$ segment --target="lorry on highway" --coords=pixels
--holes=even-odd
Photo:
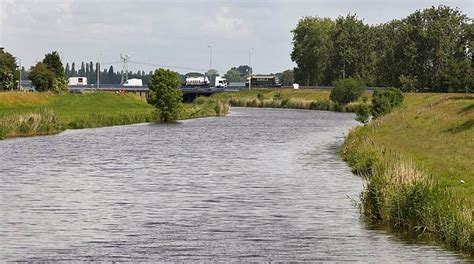
[[[130,79],[126,80],[123,84],[124,87],[139,87],[143,86],[143,83],[141,79],[135,78]]]
[[[197,76],[193,77],[189,76],[190,77],[186,77],[184,86],[187,87],[209,87],[209,81],[208,77],[204,76]]]
[[[215,87],[218,88],[227,88],[228,85],[227,82],[226,78],[219,76],[218,75],[215,79]]]
[[[247,79],[245,86],[248,87],[250,82],[251,87],[263,87],[267,88],[274,87],[280,87],[282,86],[277,77],[272,75],[252,75],[251,77]]]
[[[68,79],[68,86],[87,86],[87,77],[71,77],[69,78]]]

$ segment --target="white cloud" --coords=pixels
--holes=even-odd
[[[235,38],[247,36],[250,34],[250,30],[249,25],[245,23],[243,19],[233,16],[230,11],[228,7],[223,7],[218,10],[218,12],[210,22],[204,23],[203,30],[209,31],[213,33],[218,34],[227,38]]]

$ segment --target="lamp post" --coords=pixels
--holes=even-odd
[[[97,80],[97,89],[100,89],[100,61],[99,63],[100,59],[100,54],[101,56],[100,52],[98,55],[97,66],[96,64]]]
[[[208,48],[210,49],[210,53],[209,62],[210,60],[209,66],[210,64],[209,69],[212,69],[212,46],[210,45],[208,45]]]
[[[210,49],[209,58],[209,68],[208,75],[210,86],[211,88],[212,86],[211,82],[212,80],[211,72],[212,66],[212,46],[210,45],[208,45],[209,51]]]
[[[21,64],[21,60],[18,56],[17,59],[19,62],[19,75],[18,88],[19,92],[21,89],[21,70],[22,72]]]
[[[249,51],[249,63],[248,68],[249,66],[248,70],[249,74],[249,91],[251,88],[251,78],[252,74],[251,63],[251,52],[253,49],[254,48],[250,48]]]

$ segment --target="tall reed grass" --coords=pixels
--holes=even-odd
[[[422,236],[426,236],[442,242],[451,247],[470,254],[474,254],[474,234],[473,209],[468,202],[455,196],[452,192],[440,186],[432,177],[421,170],[408,158],[374,143],[367,135],[367,130],[375,128],[373,124],[366,127],[358,127],[350,132],[341,149],[342,158],[352,167],[353,171],[364,178],[366,187],[361,196],[360,210],[364,218],[370,222],[386,225],[393,229],[404,230]]]
[[[45,135],[58,133],[64,130],[64,127],[56,114],[52,110],[42,109],[37,111],[28,113],[9,113],[0,116],[0,139],[15,137],[23,137],[35,135]]]
[[[343,106],[337,105],[327,99],[317,100],[310,100],[295,98],[276,98],[260,99],[256,97],[254,98],[238,98],[234,97],[232,98],[223,98],[218,100],[226,102],[232,106],[241,107],[249,107],[272,108],[302,109],[311,110],[336,111],[341,112],[355,112],[355,111],[360,103],[353,103]]]
[[[193,103],[185,105],[185,109],[179,114],[179,119],[187,119],[203,117],[216,116],[222,116],[227,114],[230,108],[228,103],[223,101],[207,97],[197,97]]]

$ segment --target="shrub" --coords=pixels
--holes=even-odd
[[[366,104],[359,104],[355,112],[356,116],[355,120],[360,122],[364,124],[364,125],[368,123],[370,116],[370,107]]]
[[[395,88],[387,88],[383,89],[374,91],[372,98],[372,107],[371,111],[374,118],[379,117],[391,112],[395,108],[401,105],[404,99],[401,91]]]
[[[399,75],[399,80],[401,87],[402,91],[407,92],[412,92],[416,90],[416,88],[418,81],[416,77],[407,75],[401,75],[400,77]]]
[[[345,79],[341,79],[334,82],[334,87],[330,94],[330,99],[334,102],[341,105],[345,105],[349,103],[357,100],[364,92],[365,88],[361,80],[354,78],[347,78]]]

